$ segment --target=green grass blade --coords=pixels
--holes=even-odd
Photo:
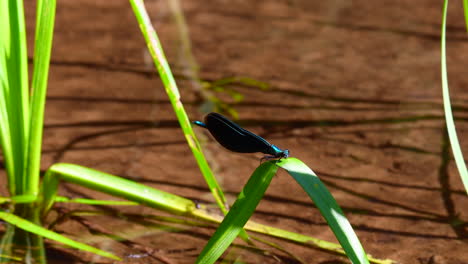
[[[240,194],[230,210],[199,256],[196,263],[214,263],[223,253],[242,230],[244,226],[253,213],[264,194],[277,170],[277,166],[275,166],[273,162],[267,162],[260,165],[254,172]]]
[[[28,76],[28,68],[26,40],[26,34],[23,5],[23,1],[10,0],[10,20],[11,36],[10,57],[8,61],[7,70],[9,77],[9,86],[7,98],[7,112],[9,116],[10,128],[10,139],[12,143],[12,149],[15,171],[15,178],[17,189],[14,194],[20,194],[24,193],[24,168],[26,158],[25,153],[27,139],[28,135],[29,105]]]
[[[180,95],[174,78],[172,74],[168,63],[166,59],[158,37],[156,32],[152,26],[150,19],[147,13],[142,0],[130,0],[134,12],[152,57],[160,76],[175,112],[189,146],[212,193],[218,205],[225,214],[227,212],[226,205],[227,203],[224,194],[216,180],[202,152],[201,147],[194,133],[188,117],[180,100]]]
[[[36,201],[37,201],[37,196],[33,195],[25,194],[21,195],[13,196],[10,197],[12,203],[18,204],[25,203],[32,203]]]
[[[2,143],[6,160],[9,179],[9,190],[12,195],[23,193],[23,179],[25,155],[25,141],[27,143],[29,119],[28,77],[26,37],[23,5],[23,1],[9,0],[3,0],[1,4],[1,30],[0,35],[1,41],[1,63],[2,101],[0,106],[3,107],[1,115],[2,122],[9,122],[6,124],[2,124],[2,128],[6,134],[2,136]]]
[[[36,201],[37,201],[37,196],[31,195],[17,195],[19,196],[4,197],[0,197],[0,204],[8,203],[15,204],[32,203]]]
[[[30,139],[28,153],[27,173],[28,177],[27,181],[26,192],[30,194],[38,194],[40,162],[42,139],[44,112],[48,75],[54,25],[56,0],[39,0],[37,8],[36,31],[34,57],[34,68],[32,82],[32,91],[30,121]]]
[[[447,70],[446,51],[446,21],[448,4],[448,0],[444,0],[442,27],[441,42],[441,65],[442,85],[444,105],[444,110],[446,122],[447,130],[456,164],[463,183],[466,192],[468,193],[468,173],[460,145],[458,139],[454,121],[451,106],[449,91]],[[466,7],[465,10],[466,13]]]
[[[10,41],[10,34],[8,6],[8,1],[0,1],[0,143],[8,178],[10,193],[15,193],[16,187],[14,179],[14,164],[10,134],[9,119],[7,111],[7,96],[9,88],[9,81],[7,69],[7,64]]]
[[[325,186],[310,168],[306,166],[303,162],[295,158],[291,158],[287,159],[284,159],[276,164],[287,171],[301,186],[312,199],[334,233],[348,257],[353,263],[360,264],[369,263],[366,255],[359,240],[338,204]]]
[[[140,204],[132,201],[126,201],[106,200],[99,200],[82,198],[78,198],[70,199],[66,197],[60,196],[55,197],[55,202],[70,203],[75,203],[93,205],[117,206],[133,206],[138,205]]]
[[[130,200],[155,208],[157,208],[178,214],[185,214],[196,206],[192,201],[172,194],[157,190],[153,188],[129,180],[81,166],[72,164],[58,163],[49,168],[46,173],[42,185],[43,212],[46,212],[52,205],[56,197],[57,187],[60,179],[103,192]]]
[[[463,4],[464,14],[465,22],[467,31],[468,33],[468,0],[463,0]]]
[[[1,219],[15,226],[24,230],[43,237],[62,243],[71,247],[86,251],[92,252],[92,253],[116,260],[120,260],[120,258],[108,252],[104,251],[98,249],[82,243],[77,242],[59,234],[37,225],[31,222],[17,216],[13,214],[4,212],[0,212],[0,219]]]

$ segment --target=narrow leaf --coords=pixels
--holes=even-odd
[[[301,161],[295,158],[291,158],[287,159],[284,159],[276,164],[284,169],[295,179],[312,199],[342,246],[348,257],[353,263],[365,264],[369,262],[360,242],[357,236],[336,201],[325,186],[311,169]]]
[[[130,0],[130,2],[149,50],[165,88],[184,134],[189,146],[212,193],[218,205],[225,215],[227,211],[226,207],[227,203],[223,192],[212,172],[204,156],[197,138],[193,131],[190,121],[180,100],[180,96],[175,79],[174,79],[157,34],[152,24],[142,0]]]
[[[468,31],[468,0],[463,0],[463,2],[464,15],[466,27],[467,33]]]
[[[205,264],[214,263],[223,253],[243,229],[244,226],[253,213],[264,194],[277,170],[277,166],[274,165],[274,162],[267,162],[260,165],[254,172],[226,216],[197,259],[196,263],[201,263]]]
[[[28,79],[26,35],[23,6],[23,1],[7,0],[2,0],[0,6],[0,31],[0,46],[0,80],[2,88],[1,94],[0,105],[2,109],[0,114],[2,134],[2,142],[3,153],[5,157],[9,180],[9,190],[12,195],[22,194],[24,189],[24,178],[25,150],[28,135],[29,117]]]
[[[62,179],[66,181],[90,188],[133,201],[155,208],[159,208],[171,212],[178,214],[186,214],[192,208],[197,207],[192,201],[166,192],[160,191],[150,187],[129,180],[81,166],[72,164],[58,163],[49,168],[46,173],[42,185],[43,213],[47,212],[54,202],[56,195],[58,183]]]
[[[46,93],[50,58],[54,25],[56,0],[39,0],[37,13],[34,58],[34,68],[32,82],[32,94],[30,120],[30,141],[28,147],[27,180],[27,187],[26,191],[30,194],[37,195],[39,186],[39,179],[40,161],[42,140],[44,113]]]
[[[468,193],[468,173],[466,165],[464,161],[464,157],[459,143],[454,121],[452,112],[449,92],[448,79],[447,69],[446,52],[446,21],[448,4],[448,0],[444,0],[442,27],[441,42],[441,63],[442,85],[444,105],[444,108],[447,130],[456,164],[464,186],[466,192]],[[466,7],[465,10],[466,13]]]

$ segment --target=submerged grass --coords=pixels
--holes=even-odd
[[[227,203],[223,192],[213,174],[202,152],[201,147],[195,135],[188,117],[180,100],[180,95],[176,83],[164,54],[156,32],[152,26],[151,21],[145,9],[143,1],[139,0],[130,0],[130,2],[135,14],[141,30],[146,42],[150,53],[161,78],[180,125],[190,148],[211,191],[218,205],[225,215],[227,212]]]

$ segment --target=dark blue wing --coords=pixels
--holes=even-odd
[[[218,113],[210,113],[205,118],[205,123],[206,127],[217,141],[224,147],[232,151],[242,153],[255,153],[253,152],[271,153],[272,149],[272,145],[267,141],[261,137],[253,133],[242,128],[233,122]]]

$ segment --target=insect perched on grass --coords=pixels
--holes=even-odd
[[[265,139],[243,128],[231,121],[221,114],[212,112],[205,117],[205,123],[198,121],[193,121],[194,124],[207,129],[218,142],[224,147],[234,152],[243,153],[251,153],[260,152],[268,155],[264,156],[261,160],[268,160],[278,158],[287,158],[289,155],[289,150],[283,150],[265,140]]]

